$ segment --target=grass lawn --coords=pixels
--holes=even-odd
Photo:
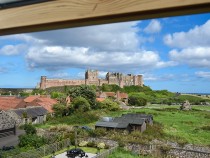
[[[180,143],[190,143],[198,145],[206,145],[210,146],[210,112],[205,110],[210,110],[210,106],[193,106],[193,110],[189,111],[182,111],[178,109],[181,106],[175,105],[170,106],[166,105],[151,105],[144,108],[125,110],[110,112],[105,111],[101,110],[97,110],[82,114],[76,114],[69,116],[61,118],[57,118],[49,121],[43,125],[39,125],[36,127],[44,128],[48,128],[51,126],[56,126],[60,124],[64,124],[73,126],[74,125],[86,125],[94,128],[95,123],[100,117],[105,116],[110,116],[114,117],[119,116],[124,113],[138,112],[141,113],[152,114],[155,122],[161,123],[163,126],[164,136],[163,134],[162,138],[167,140],[176,141]]]

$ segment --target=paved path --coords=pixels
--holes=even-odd
[[[55,158],[67,158],[66,153],[66,152],[63,153],[55,156]],[[85,153],[88,155],[88,158],[91,158],[95,156],[96,154],[89,153]],[[78,158],[80,157],[75,157]]]
[[[25,131],[23,130],[17,130],[16,133],[16,135],[10,134],[12,135],[7,135],[3,137],[0,138],[0,148],[2,148],[4,146],[14,146],[18,145],[19,139],[18,141],[18,136],[25,133]]]

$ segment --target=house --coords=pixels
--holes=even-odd
[[[138,118],[131,118],[117,117],[118,118],[114,118],[113,122],[124,123],[128,123],[131,127],[130,131],[133,131],[138,130],[136,131],[144,132],[146,129],[146,123],[144,119]]]
[[[129,113],[127,114],[123,114],[122,117],[126,119],[130,119],[135,118],[144,119],[147,124],[152,125],[153,125],[153,116],[149,114],[148,115],[146,114],[133,113]]]
[[[8,115],[5,111],[1,110],[0,113],[0,135],[5,133],[12,132],[13,132],[14,136],[16,133],[16,123],[14,119]]]
[[[147,122],[149,123],[149,124],[153,122],[149,122],[149,121],[152,116],[153,115],[148,115],[148,116],[144,114],[126,114],[119,117],[112,118],[108,117],[105,117],[101,120],[96,123],[95,128],[105,128],[107,130],[113,129],[114,130],[128,130],[126,131],[131,132],[137,130],[141,132],[144,132],[146,130]],[[153,121],[153,118],[152,119]]]
[[[25,107],[32,106],[41,106],[45,108],[48,112],[52,113],[53,111],[52,109],[53,105],[57,103],[57,100],[53,99],[48,96],[36,95],[32,96],[30,96],[25,98],[12,96],[0,96],[0,110],[4,110],[6,111],[12,109],[27,108]]]
[[[116,93],[114,92],[96,92],[96,100],[100,102],[107,98],[117,99],[115,100],[120,101],[121,101],[125,103],[128,103],[128,95],[127,93],[123,93],[118,91]]]
[[[130,124],[127,122],[106,122],[100,121],[96,123],[95,128],[105,128],[107,130],[124,130],[122,131],[126,130],[130,132],[131,132],[131,128],[132,128]]]
[[[10,109],[14,109],[17,108],[18,105],[22,104],[23,100],[24,99],[12,96],[0,96],[0,110],[4,110],[5,111]]]
[[[26,123],[38,124],[42,123],[46,121],[46,116],[48,112],[46,109],[40,106],[35,106],[37,107],[29,107],[25,108],[13,109],[7,111],[7,114],[11,117],[16,121],[17,125],[28,124]]]

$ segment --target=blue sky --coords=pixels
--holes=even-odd
[[[98,69],[100,72],[100,76],[102,79],[107,71],[124,73],[143,74],[145,85],[149,86],[153,89],[157,90],[164,89],[175,92],[210,93],[210,14],[198,14],[185,16],[146,20],[84,27],[59,30],[41,32],[6,36],[0,36],[0,88],[7,88],[11,87],[20,88],[35,87],[40,80],[40,76],[44,75],[49,78],[84,79],[84,73],[86,69]]]

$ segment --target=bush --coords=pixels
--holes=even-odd
[[[102,128],[98,128],[94,130],[94,135],[96,136],[100,136],[98,137],[102,136],[105,136],[106,134],[106,129]]]
[[[98,143],[97,146],[97,148],[102,149],[106,148],[105,147],[105,143],[101,142],[103,143]]]
[[[72,103],[71,106],[72,104],[73,109],[78,111],[83,112],[90,110],[90,105],[88,101],[84,98],[80,96],[76,98],[75,98]]]
[[[37,132],[35,127],[33,125],[29,124],[25,124],[24,126],[23,124],[23,129],[24,129],[27,135],[32,134],[36,134],[36,132]]]
[[[60,117],[65,116],[68,114],[68,110],[66,106],[62,104],[55,104],[53,107],[53,108],[55,115],[56,116]]]
[[[96,146],[95,142],[91,141],[92,142],[88,142],[87,146],[90,147],[96,147]]]
[[[147,104],[147,100],[141,97],[133,96],[129,96],[129,97],[128,101],[129,105],[134,106],[145,106]]]
[[[123,89],[121,87],[115,84],[102,84],[101,90],[104,92],[115,92],[120,91]]]
[[[24,148],[32,147],[37,148],[45,144],[46,142],[46,140],[42,137],[38,136],[34,134],[32,135],[33,134],[30,134],[26,135],[20,135],[19,138],[19,147],[26,147]]]
[[[115,102],[109,99],[105,99],[104,101],[98,103],[99,108],[104,109],[106,109],[112,111],[116,111],[120,108],[119,107],[118,103]]]
[[[84,147],[87,146],[88,142],[86,141],[81,141],[79,144],[80,147]]]

